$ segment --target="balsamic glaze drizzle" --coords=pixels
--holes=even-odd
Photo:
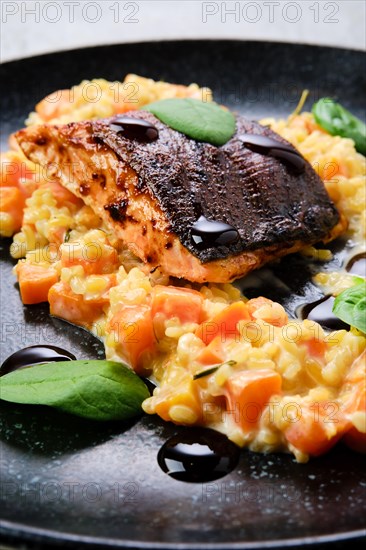
[[[185,432],[176,435],[167,440],[158,453],[158,462],[163,471],[175,479],[181,481],[202,483],[218,479],[230,473],[236,466],[238,462],[240,454],[240,449],[224,435],[211,429],[199,428],[191,428]]]
[[[125,116],[121,116],[112,120],[112,121],[108,126],[119,135],[128,139],[146,142],[151,142],[157,140],[159,136],[158,129],[154,125],[147,121],[140,119]]]
[[[27,347],[17,351],[8,357],[2,364],[0,368],[0,374],[1,376],[9,373],[21,368],[38,364],[43,363],[75,360],[76,358],[73,354],[61,348],[48,345],[35,345],[33,346]]]
[[[216,247],[235,243],[239,238],[239,232],[232,226],[223,222],[217,221],[209,221],[202,214],[197,221],[193,225],[191,229],[191,239],[197,247],[202,249],[212,247]]]
[[[366,253],[361,253],[354,256],[354,257],[350,259],[346,267],[346,269],[349,273],[366,278]]]
[[[308,319],[316,322],[324,328],[331,330],[341,330],[343,329],[348,330],[350,329],[349,325],[345,323],[333,314],[332,309],[335,298],[332,296],[326,296],[318,300],[302,307],[301,314],[302,319]]]
[[[306,162],[302,156],[294,147],[271,138],[265,136],[254,134],[242,134],[237,137],[242,141],[246,147],[252,151],[257,153],[269,155],[284,161],[299,173],[301,173],[305,170]]]

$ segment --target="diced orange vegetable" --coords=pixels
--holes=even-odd
[[[238,372],[229,377],[226,383],[226,394],[228,411],[247,433],[256,429],[264,408],[267,404],[272,395],[281,393],[281,376],[276,372],[270,369],[258,369]]]
[[[205,366],[219,364],[223,362],[225,356],[222,347],[222,341],[220,336],[217,336],[197,355],[196,360]]]
[[[71,103],[72,98],[72,94],[71,90],[66,89],[64,90],[59,90],[47,96],[41,101],[36,105],[36,111],[41,117],[45,122],[54,118],[59,117],[63,113],[65,109],[67,110]]]
[[[81,294],[75,294],[68,285],[62,282],[58,282],[51,287],[48,294],[48,300],[50,304],[50,314],[60,317],[75,324],[83,326],[87,328],[91,326],[93,322],[99,318],[103,312],[103,307],[107,301],[103,300],[88,300],[87,302]]]
[[[234,338],[238,336],[239,332],[237,328],[237,323],[242,320],[250,321],[251,319],[246,304],[240,301],[239,302],[235,302],[228,306],[209,321],[202,323],[197,329],[195,333],[207,346],[215,337],[220,336],[224,342],[226,338]]]
[[[358,383],[364,387],[365,387],[366,383],[366,349],[362,354],[355,359],[348,372],[345,378],[344,383],[345,384],[351,383],[352,384]],[[365,403],[365,394],[363,391],[363,396],[364,398],[363,403]]]
[[[39,188],[47,188],[51,190],[53,196],[56,200],[59,207],[61,207],[70,204],[78,206],[82,206],[83,202],[80,198],[77,197],[67,189],[57,182],[52,180],[47,180],[47,182],[41,184]]]
[[[308,351],[308,355],[318,359],[323,359],[325,353],[327,349],[327,344],[324,340],[320,340],[316,338],[311,338],[310,340],[302,341],[298,343],[304,344]]]
[[[48,230],[48,238],[49,242],[58,247],[60,247],[65,241],[65,237],[68,231],[68,227],[63,227],[61,226],[59,227],[55,226],[57,227],[53,227]]]
[[[203,296],[197,291],[185,288],[180,288],[172,286],[165,286],[157,285],[152,289],[151,296],[151,311],[153,319],[158,314],[162,314],[165,320],[177,317],[181,323],[200,323],[202,319]]]
[[[107,329],[113,336],[126,360],[137,373],[144,374],[144,355],[154,350],[156,340],[154,333],[150,307],[143,305],[137,305],[133,306],[122,306],[120,310],[115,313],[109,322]]]
[[[354,362],[345,379],[340,398],[345,402],[345,413],[351,418],[353,413],[360,412],[366,415],[366,352],[364,351]],[[353,425],[350,430],[345,435],[343,440],[348,446],[354,450],[362,453],[366,453],[366,433],[359,432]]]
[[[302,124],[304,125],[308,133],[309,134],[313,132],[316,129],[323,130],[315,123],[314,119],[309,119],[311,120],[305,119],[301,119]]]
[[[1,170],[0,183],[2,187],[19,187],[21,179],[34,179],[35,174],[29,167],[26,161],[22,161],[18,159],[8,158],[2,154],[0,163]]]
[[[24,196],[20,190],[16,187],[0,187],[0,211],[5,212],[11,215],[13,222],[13,230],[14,232],[19,230],[22,224],[23,216],[23,212],[25,205],[25,200]]]
[[[339,399],[342,404],[342,409],[347,418],[352,420],[352,414],[360,412],[366,414],[366,351],[364,351],[353,363],[349,371],[345,377]]]
[[[285,430],[285,436],[288,442],[302,452],[314,456],[319,456],[329,451],[349,428],[351,423],[346,419],[337,402],[328,402],[315,403],[310,405],[300,405],[301,411],[298,418],[294,418],[294,422]],[[330,432],[327,428],[331,428]]]
[[[125,100],[120,101],[113,104],[115,114],[120,114],[134,110],[136,110],[140,108],[139,104],[137,103],[132,103]]]
[[[70,243],[70,246],[65,246],[61,248],[61,263],[62,267],[70,267],[80,265],[82,266],[86,275],[97,274],[105,274],[110,273],[116,270],[118,266],[118,256],[117,252],[113,247],[96,242],[96,243],[86,243],[81,250],[77,249],[75,250],[73,243]]]
[[[50,288],[58,281],[58,275],[56,271],[53,267],[46,267],[21,261],[18,264],[16,270],[18,277],[19,284],[22,301],[25,304],[35,304],[47,301]]]
[[[353,427],[345,434],[342,440],[345,444],[353,450],[362,454],[366,454],[366,433],[359,432],[356,428]]]
[[[185,425],[190,424],[194,424],[201,420],[202,416],[202,405],[199,396],[199,389],[192,379],[172,389],[171,387],[165,395],[164,390],[156,397],[155,406],[156,413],[165,421],[173,421],[177,424],[181,424]],[[183,413],[180,421],[174,413],[174,407],[183,408]],[[187,416],[184,415],[184,408],[188,408],[186,410]]]

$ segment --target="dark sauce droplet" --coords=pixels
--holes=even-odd
[[[159,131],[154,125],[147,121],[140,119],[129,117],[118,117],[109,124],[110,128],[118,134],[128,139],[146,142],[151,142],[157,140],[159,136]]]
[[[193,225],[191,229],[191,236],[192,240],[197,247],[203,249],[211,247],[216,247],[235,243],[239,238],[239,232],[232,226],[223,222],[215,221],[209,221],[202,215]]]
[[[332,309],[335,298],[332,296],[326,296],[326,297],[302,307],[301,314],[302,319],[308,319],[316,322],[324,328],[331,330],[343,330],[341,329],[349,330],[350,326],[342,321],[333,314]]]
[[[354,275],[357,275],[366,278],[366,253],[360,253],[362,254],[355,255],[348,263],[346,267],[346,270],[350,273]]]
[[[240,453],[240,449],[224,435],[211,429],[187,429],[187,431],[172,437],[163,445],[158,454],[158,462],[163,471],[176,480],[199,483],[212,481],[223,477],[232,471],[236,466],[239,460]]]
[[[75,360],[76,358],[73,354],[61,348],[47,345],[35,345],[21,349],[9,356],[2,364],[0,370],[0,375],[4,375],[24,367],[42,363],[55,362],[71,360]]]
[[[244,143],[244,145],[249,149],[254,152],[262,154],[266,154],[282,160],[289,164],[296,172],[301,173],[305,170],[306,162],[300,153],[293,147],[271,138],[265,136],[253,134],[242,134],[237,137]]]

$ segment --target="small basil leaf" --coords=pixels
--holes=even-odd
[[[196,140],[210,143],[217,146],[223,145],[232,137],[235,132],[235,117],[231,112],[222,108],[217,104],[213,102],[204,102],[196,99],[188,98],[182,99],[172,98],[154,102],[144,107],[144,110],[147,110],[153,114],[166,125]]]
[[[47,405],[72,414],[94,420],[124,420],[135,416],[141,413],[141,403],[150,395],[147,387],[137,375],[125,365],[116,362],[100,360],[84,361],[68,361],[31,366],[12,372],[0,378],[0,395],[1,399],[15,403]]]
[[[365,278],[364,278],[360,276],[353,276],[352,279],[355,285],[357,284],[361,284],[365,282]]]
[[[330,134],[352,139],[355,144],[356,150],[366,156],[366,125],[338,103],[329,98],[322,98],[312,106],[312,111],[315,119],[318,124]]]
[[[352,326],[355,327],[362,332],[366,333],[366,285],[363,280],[362,282],[345,290],[336,297],[333,307],[333,313],[343,321]]]

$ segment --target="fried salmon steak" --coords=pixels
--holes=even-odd
[[[26,157],[43,167],[43,172],[54,178],[93,209],[133,253],[153,269],[159,266],[166,274],[194,282],[229,282],[274,259],[296,251],[307,245],[326,239],[339,221],[339,214],[330,199],[321,180],[308,162],[304,161],[303,169],[300,173],[282,159],[250,150],[243,142],[242,135],[265,136],[289,147],[298,154],[292,146],[273,131],[241,116],[236,117],[236,133],[225,145],[218,147],[191,139],[165,125],[149,112],[135,111],[127,114],[129,118],[143,120],[158,129],[158,138],[150,143],[125,137],[115,130],[114,119],[78,122],[60,126],[41,125],[21,130],[14,135]],[[201,243],[194,239],[192,229],[200,218],[230,225],[237,237],[229,242]]]

